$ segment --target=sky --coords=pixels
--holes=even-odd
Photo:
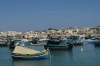
[[[49,28],[56,28],[56,29],[72,27],[95,27],[100,25],[100,0],[0,0],[0,31],[30,31],[47,30]]]

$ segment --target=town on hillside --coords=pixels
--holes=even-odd
[[[9,38],[7,37],[14,38],[21,38],[30,39],[34,37],[43,38],[41,37],[46,37],[47,39],[48,36],[52,36],[50,37],[55,36],[83,36],[84,37],[89,35],[94,36],[95,36],[99,37],[100,35],[100,26],[96,26],[98,27],[77,27],[63,28],[59,29],[51,28],[47,29],[49,30],[35,31],[24,32],[10,31],[4,32],[0,32],[0,37],[3,38]]]

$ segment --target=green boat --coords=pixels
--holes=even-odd
[[[44,45],[44,48],[47,49],[49,48],[51,50],[71,50],[73,48],[73,44],[66,44],[66,42],[59,40],[48,40],[46,45]]]

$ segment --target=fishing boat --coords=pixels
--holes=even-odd
[[[67,43],[70,43],[74,45],[75,46],[79,46],[83,45],[83,43],[84,39],[78,36],[75,37],[71,39],[67,40]]]
[[[35,44],[29,43],[33,46],[41,46],[45,45],[45,43],[41,43]]]
[[[7,44],[6,44],[5,40],[4,40],[0,38],[0,47],[7,47],[9,45]]]
[[[89,43],[94,43],[100,41],[95,37],[88,36],[87,38],[86,36],[84,42]]]
[[[98,42],[98,40],[96,39],[85,39],[84,42],[93,43]]]
[[[24,46],[25,45],[23,41],[19,40],[11,40],[9,46],[9,48],[15,48],[15,46],[19,45],[20,46]]]
[[[72,49],[73,47],[73,45],[71,44],[65,44],[67,43],[61,40],[48,40],[46,45],[44,45],[44,48],[47,49],[49,48],[51,50],[61,50]]]
[[[29,42],[30,44],[34,46],[38,46],[45,45],[47,41],[45,40],[42,41],[42,39],[40,42],[38,38],[34,38],[33,40]]]
[[[75,40],[72,44],[75,46],[79,46],[83,45],[83,39],[79,39],[81,40]]]
[[[44,59],[49,58],[49,50],[45,50],[41,51],[41,52],[36,50],[25,47],[20,46],[16,46],[12,54],[11,54],[13,59],[19,59],[26,60],[39,59]]]
[[[83,45],[83,42],[76,42],[72,43],[74,46],[79,46]]]
[[[0,47],[7,47],[8,45],[4,42],[0,42]]]
[[[99,41],[94,43],[95,46],[100,46],[100,39]]]

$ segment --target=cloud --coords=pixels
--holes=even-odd
[[[44,12],[53,13],[61,13],[72,14],[73,13],[73,14],[77,12],[69,12],[59,11],[46,11]]]
[[[48,13],[52,13],[63,14],[71,14],[84,15],[97,15],[93,13],[91,13],[79,12],[73,12],[61,11],[44,11]]]

